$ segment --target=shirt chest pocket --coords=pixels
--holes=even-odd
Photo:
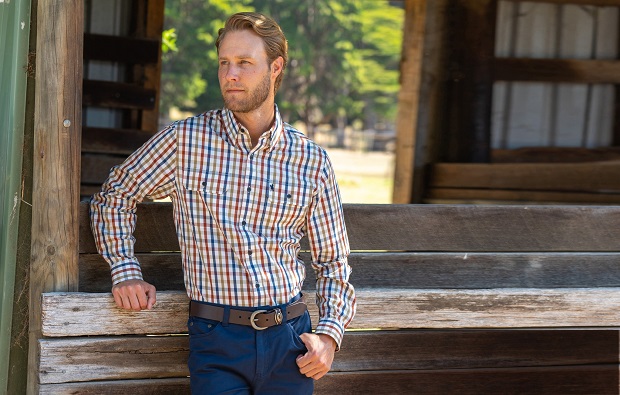
[[[190,193],[199,193],[207,199],[217,199],[225,196],[229,192],[230,188],[228,176],[224,174],[213,175],[199,172],[186,172],[182,182],[185,189]]]
[[[288,184],[275,182],[269,182],[268,189],[268,200],[270,204],[284,207],[289,206],[304,207],[308,205],[310,201],[312,191],[307,184],[303,183]]]

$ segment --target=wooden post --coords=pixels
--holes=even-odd
[[[410,203],[412,199],[414,170],[414,161],[416,145],[416,129],[418,117],[418,107],[420,99],[421,70],[424,47],[424,38],[426,23],[426,12],[428,0],[405,0],[405,18],[401,65],[400,64],[401,74],[400,78],[401,86],[398,98],[398,112],[396,126],[396,157],[393,194],[393,203]]]
[[[33,200],[31,240],[29,364],[28,375],[28,394],[39,393],[38,373],[39,367],[38,340],[41,336],[41,293],[48,291],[76,291],[78,283],[78,214],[80,183],[81,110],[82,104],[83,0],[39,0],[37,15],[36,75],[33,175]]]
[[[454,162],[486,162],[490,161],[491,117],[493,78],[493,70],[496,16],[497,12],[497,0],[456,0],[453,15],[453,35],[451,44],[453,55],[451,102],[449,110],[451,123],[447,160]]]

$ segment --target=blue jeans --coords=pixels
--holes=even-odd
[[[190,378],[191,391],[193,395],[227,394],[233,395],[250,394],[261,395],[306,394],[311,395],[314,387],[314,380],[301,374],[295,359],[308,351],[298,335],[311,332],[310,316],[307,312],[301,316],[280,325],[271,327],[261,331],[256,330],[250,326],[229,324],[191,316],[188,321],[190,352],[188,363]]]

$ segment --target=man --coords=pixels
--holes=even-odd
[[[133,236],[136,204],[145,197],[157,198],[171,197],[182,256],[185,286],[191,300],[188,327],[190,338],[189,370],[192,392],[198,394],[312,394],[314,382],[328,373],[345,329],[355,313],[355,293],[348,281],[350,270],[347,260],[349,249],[339,193],[330,161],[324,151],[281,119],[274,99],[287,63],[287,42],[279,26],[271,19],[257,13],[239,13],[230,17],[218,35],[219,79],[225,107],[177,122],[160,132],[119,166],[113,168],[101,192],[93,196],[91,203],[92,228],[100,252],[111,265],[114,300],[119,307],[133,310],[152,309],[156,300],[156,287],[142,280],[141,268],[133,253]],[[306,306],[300,292],[305,275],[305,266],[298,258],[299,242],[303,235],[308,237],[317,284],[317,303],[321,314],[313,335]]]

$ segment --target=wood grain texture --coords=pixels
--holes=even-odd
[[[132,84],[116,82],[89,80],[83,80],[83,86],[84,90],[83,103],[86,106],[92,106],[112,108],[134,109],[143,110],[155,110],[156,104],[157,90],[150,88],[146,88]]]
[[[508,163],[486,164],[444,163],[434,164],[430,186],[445,188],[473,188],[552,191],[620,193],[620,161],[605,161],[603,162],[573,163]]]
[[[410,0],[405,2],[405,18],[400,67],[401,71],[400,78],[401,87],[398,98],[398,111],[396,121],[396,156],[393,192],[393,203],[411,203],[412,199],[418,116],[418,107],[421,102],[420,98],[422,82],[422,72],[425,43],[428,0],[415,1]]]
[[[345,395],[372,394],[458,394],[470,395],[499,394],[578,395],[615,395],[618,391],[618,365],[593,366],[467,370],[421,371],[391,371],[343,373],[334,372],[317,381],[314,393],[318,395],[341,394]],[[46,395],[93,394],[120,395],[129,393],[139,395],[145,394],[172,395],[190,394],[188,378],[178,379],[107,381],[97,382],[43,385],[40,393]]]
[[[145,143],[154,134],[151,132],[146,132],[141,130],[129,129],[120,129],[102,128],[89,127],[83,128],[82,139],[82,153],[101,153],[123,155],[129,155]]]
[[[406,331],[392,331],[348,332],[345,336],[341,350],[336,356],[331,372],[377,371],[382,370],[417,370],[501,368],[609,364],[618,364],[618,330],[591,330],[587,331],[565,330],[425,331]],[[189,347],[188,336],[141,337],[117,337],[108,338],[82,338],[44,339],[40,341],[41,355],[41,366],[40,379],[42,384],[104,380],[119,380],[176,377],[188,376],[187,362]]]
[[[429,188],[423,201],[430,204],[482,204],[486,205],[501,204],[510,204],[515,205],[522,204],[532,205],[569,204],[582,205],[586,204],[605,205],[616,205],[620,204],[620,193],[606,193],[569,192],[524,190],[485,189],[467,188]]]
[[[36,28],[36,78],[34,104],[34,141],[31,248],[29,296],[30,303],[29,316],[30,324],[29,339],[28,394],[38,393],[37,375],[38,371],[37,341],[41,334],[41,313],[40,298],[42,292],[56,290],[69,291],[78,290],[78,255],[80,152],[80,144],[82,113],[82,72],[83,4],[81,0],[57,1],[38,1]]]
[[[606,60],[551,59],[509,58],[495,58],[494,63],[494,78],[498,81],[526,81],[549,82],[560,82],[590,84],[620,84],[620,61]]]
[[[513,252],[620,252],[620,239],[614,230],[620,227],[620,207],[584,206],[482,206],[460,205],[449,206],[433,205],[371,205],[349,204],[344,206],[346,224],[352,251],[377,251]],[[172,218],[172,205],[168,203],[142,203],[137,210],[138,220],[135,234],[136,240],[135,253],[159,251],[180,251]],[[87,204],[80,204],[80,253],[97,253],[90,228]],[[308,249],[307,243],[301,247]]]
[[[532,368],[463,370],[421,371],[393,371],[342,373],[332,373],[316,383],[316,394],[383,394],[387,395],[400,394],[455,394],[466,395],[497,394],[508,395],[512,394],[563,395],[575,394],[588,395],[618,394],[618,365],[603,365],[601,366]]]
[[[433,289],[442,288],[455,289],[472,288],[559,288],[582,287],[620,287],[620,253],[363,253],[359,252],[349,255],[349,263],[353,270],[350,280],[356,288],[392,288]],[[154,285],[159,291],[184,290],[181,257],[180,253],[137,254],[145,280]],[[79,263],[80,281],[78,292],[109,292],[112,287],[109,266],[99,254],[81,254]],[[308,252],[299,255],[306,263],[306,278],[303,288],[309,290],[315,289],[315,279]]]
[[[504,289],[462,290],[427,290],[381,289],[357,289],[357,312],[350,329],[393,328],[507,328],[572,327],[611,327],[620,326],[620,288]],[[150,311],[135,312],[117,309],[110,293],[48,293],[43,295],[43,335],[53,337],[72,336],[170,334],[185,332],[188,304],[185,292],[166,291],[157,293],[157,307]],[[315,324],[319,315],[310,292],[308,298],[309,310]]]

